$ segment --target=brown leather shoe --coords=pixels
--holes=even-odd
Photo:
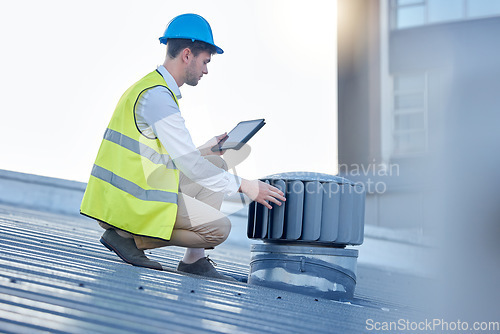
[[[201,276],[205,277],[225,280],[232,281],[236,282],[237,280],[229,276],[224,275],[219,273],[214,267],[214,263],[208,256],[203,258],[202,258],[195,262],[191,264],[183,263],[185,262],[180,261],[177,268],[177,271]]]
[[[159,270],[163,270],[163,269],[160,263],[151,260],[146,257],[143,251],[138,249],[133,238],[124,238],[118,235],[114,229],[107,229],[101,237],[100,241],[103,245],[111,251],[114,251],[124,262],[140,267],[144,267]]]

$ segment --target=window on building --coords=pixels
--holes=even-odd
[[[393,145],[393,156],[401,156],[418,153],[424,153],[427,149],[427,77],[424,72],[423,74],[398,74],[393,77],[393,112],[392,123]]]
[[[449,21],[462,19],[464,15],[464,6],[465,2],[461,0],[427,0],[428,22],[433,23]]]
[[[397,28],[406,28],[425,24],[425,8],[422,6],[408,6],[399,8],[397,18]]]
[[[500,15],[500,0],[468,0],[468,13],[470,17],[479,17],[493,15]]]
[[[422,25],[483,17],[500,15],[500,0],[391,0],[391,7],[392,25],[393,29],[400,29],[409,28]]]

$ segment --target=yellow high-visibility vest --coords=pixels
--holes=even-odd
[[[139,131],[135,119],[135,106],[141,95],[150,88],[161,86],[166,87],[172,94],[174,100],[178,104],[177,98],[167,85],[161,74],[157,71],[153,71],[129,88],[120,99],[104,135],[81,205],[80,212],[84,215],[106,223],[112,226],[136,235],[160,238],[166,240],[170,240],[177,213],[177,201],[179,182],[179,173],[165,148],[157,138],[148,138]]]

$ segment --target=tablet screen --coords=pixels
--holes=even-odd
[[[239,123],[234,129],[230,131],[226,140],[220,146],[219,150],[234,149],[238,149],[245,143],[265,124],[264,119],[256,119],[258,120],[244,121]]]

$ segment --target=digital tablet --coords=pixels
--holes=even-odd
[[[233,149],[238,150],[251,138],[265,125],[265,119],[255,119],[257,120],[243,121],[238,123],[228,134],[228,136],[217,145],[212,148],[212,152],[221,151],[229,149]]]

